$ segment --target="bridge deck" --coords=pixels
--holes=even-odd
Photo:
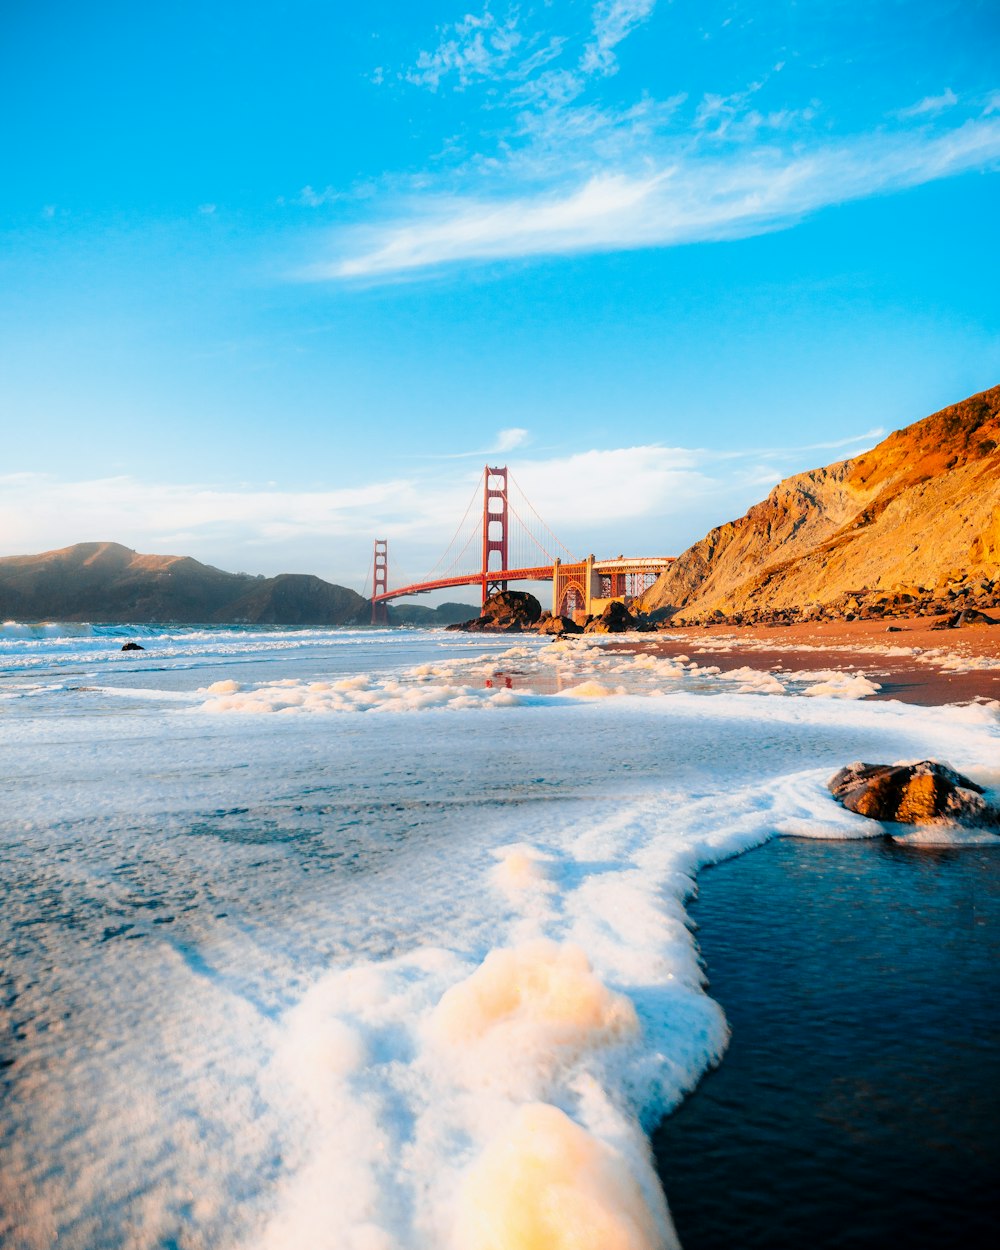
[[[401,597],[461,586],[483,586],[486,582],[493,583],[517,581],[553,581],[555,565],[547,565],[513,569],[491,570],[485,574],[479,571],[448,578],[427,581],[389,590],[372,598],[373,604]],[[594,562],[593,570],[601,574],[646,574],[662,571],[673,562],[674,557],[651,557],[623,558]],[[586,561],[559,564],[561,575],[579,575],[586,567]]]
[[[384,602],[393,598],[430,592],[436,590],[470,585],[482,586],[485,580],[491,582],[512,581],[538,581],[551,580],[553,576],[553,565],[548,565],[518,569],[492,570],[486,575],[479,571],[454,577],[429,581],[393,589],[372,598],[373,603]]]

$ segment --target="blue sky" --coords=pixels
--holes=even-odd
[[[100,538],[258,572],[311,571],[361,588],[374,535],[389,535],[394,563],[415,577],[433,563],[462,513],[484,460],[509,463],[540,512],[572,550],[671,554],[761,497],[783,475],[844,457],[889,431],[1000,380],[997,221],[1000,160],[1000,4],[989,2],[584,0],[490,3],[113,3],[7,3],[0,11],[0,178],[0,547],[5,555]]]

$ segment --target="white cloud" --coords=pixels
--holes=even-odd
[[[883,437],[886,431],[881,427],[876,427],[862,433],[839,439],[808,444],[782,447],[731,449],[713,453],[720,460],[729,459],[773,457],[799,457],[808,452],[843,449],[869,448],[875,445],[875,441]]]
[[[950,87],[943,92],[936,96],[927,96],[911,106],[897,110],[893,116],[904,120],[919,117],[935,115],[958,104],[958,97]]]
[[[515,479],[540,515],[558,532],[589,530],[591,543],[599,542],[598,526],[607,522],[662,516],[682,510],[690,499],[703,493],[711,482],[705,470],[707,455],[698,451],[650,444],[609,450],[590,450],[564,457],[521,461],[511,468]]]
[[[544,75],[545,67],[560,56],[572,40],[567,36],[525,31],[517,7],[509,8],[505,19],[497,19],[487,4],[479,14],[468,14],[455,23],[439,28],[438,44],[432,51],[421,51],[415,64],[401,75],[407,82],[436,92],[446,80],[452,80],[460,91],[478,82],[527,84],[539,100],[549,93],[575,97],[588,77],[606,77],[618,72],[614,49],[651,15],[657,0],[597,0],[591,12],[591,29],[573,70],[564,69]],[[378,67],[372,74],[373,81],[384,81],[384,67]]]
[[[523,428],[511,427],[499,431],[493,448],[494,452],[506,452],[523,445],[529,439],[529,431]]]
[[[617,63],[613,49],[625,39],[635,27],[646,20],[655,8],[656,0],[598,0],[593,9],[593,40],[586,45],[581,61],[581,67],[585,73],[596,73],[606,76],[617,72]]]
[[[591,0],[586,21],[570,33],[554,33],[539,26],[553,6],[509,7],[501,20],[488,7],[439,30],[439,44],[400,78],[435,91],[448,81],[462,89],[481,82],[491,119],[489,149],[469,154],[464,134],[440,152],[434,170],[409,177],[409,199],[400,191],[405,182],[386,176],[394,198],[367,225],[341,230],[327,259],[298,271],[301,278],[388,280],[456,263],[654,247],[737,238],[793,225],[804,215],[830,205],[892,192],[992,164],[1000,157],[996,98],[968,102],[966,121],[946,129],[937,116],[960,103],[951,87],[894,113],[898,126],[831,138],[831,115],[817,99],[790,101],[774,97],[784,60],[771,60],[741,90],[709,92],[689,104],[683,91],[661,100],[647,93],[615,101],[607,78],[617,70],[616,49],[654,13],[655,0]]]
[[[809,211],[863,197],[907,188],[996,162],[1000,157],[1000,121],[976,120],[934,137],[921,134],[864,136],[802,154],[757,147],[723,158],[706,158],[681,152],[674,161],[640,173],[609,172],[593,175],[579,185],[514,198],[428,197],[413,203],[409,215],[347,238],[353,245],[343,257],[315,267],[303,276],[314,278],[383,277],[454,262],[658,246],[741,237],[790,224]]]
[[[257,572],[306,571],[361,588],[369,566],[374,536],[391,539],[393,582],[419,580],[441,556],[464,515],[474,523],[479,511],[481,466],[459,467],[446,457],[417,477],[377,481],[346,489],[298,490],[273,486],[159,482],[126,477],[70,481],[39,473],[0,476],[0,526],[6,554],[36,552],[84,541],[119,541],[140,551],[190,555],[219,567]],[[713,525],[742,513],[782,476],[815,465],[814,450],[868,440],[878,432],[805,448],[707,450],[648,444],[510,460],[506,454],[523,444],[528,432],[514,428],[499,432],[495,450],[509,464],[517,512],[522,510],[520,490],[545,523],[574,554],[667,554],[681,550]],[[537,548],[521,543],[527,564],[543,558]]]
[[[307,534],[334,536],[348,534],[368,524],[367,517],[395,502],[401,509],[419,507],[419,498],[411,482],[389,481],[354,489],[325,491],[296,491],[250,487],[240,488],[198,484],[159,483],[124,477],[67,482],[43,474],[20,474],[0,477],[0,525],[7,547],[23,551],[80,541],[115,540],[134,545],[145,542],[161,550],[163,537],[180,533],[205,539],[206,535],[223,544],[292,539]]]
[[[404,75],[408,82],[436,91],[444,78],[454,75],[460,90],[476,81],[489,80],[503,74],[523,38],[517,28],[517,12],[509,13],[505,20],[500,21],[485,7],[480,15],[468,14],[458,22],[440,29],[440,40],[434,51],[421,51],[414,67]]]
[[[312,186],[306,184],[292,202],[302,207],[318,207],[345,198],[343,193],[338,192],[332,187],[328,186],[320,191],[316,191]]]
[[[203,203],[198,206],[198,213],[205,215],[213,215],[217,210],[216,204],[212,203]]]

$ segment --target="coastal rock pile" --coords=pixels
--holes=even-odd
[[[584,633],[607,634],[629,632],[640,628],[640,622],[622,602],[612,601],[606,605],[601,614],[590,619],[584,627]]]
[[[569,617],[554,615],[547,610],[543,612],[537,599],[526,592],[505,591],[496,593],[488,599],[478,618],[447,626],[449,630],[472,632],[505,633],[532,632],[554,636],[585,633],[607,634],[634,631],[647,632],[657,627],[645,614],[634,614],[622,603],[612,600],[599,615],[588,617],[581,625]]]
[[[535,627],[535,632],[545,635],[561,636],[569,634],[579,634],[583,632],[583,627],[577,625],[575,621],[568,617],[559,615],[554,616],[546,609],[541,615]]]
[[[983,797],[983,788],[948,766],[930,759],[915,763],[890,765],[855,762],[840,770],[828,783],[828,788],[835,798],[848,809],[873,820],[912,824],[949,823],[1000,828],[1000,810],[990,806]]]
[[[483,606],[480,616],[461,623],[449,625],[447,629],[474,632],[517,633],[532,629],[542,616],[540,602],[530,593],[513,591],[500,591],[491,596]]]
[[[967,608],[934,622],[930,628],[939,630],[944,629],[976,627],[983,627],[998,624],[997,620],[974,608]]]
[[[989,614],[989,610],[1000,611],[1000,578],[960,576],[934,586],[908,585],[890,592],[866,586],[848,591],[825,603],[815,602],[778,607],[754,606],[729,612],[719,609],[703,614],[678,610],[660,623],[659,628],[666,629],[682,625],[741,625],[776,626],[829,621],[876,621],[904,617],[942,618],[929,626],[938,629],[1000,624],[999,620]]]

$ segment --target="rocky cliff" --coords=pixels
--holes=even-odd
[[[899,600],[927,608],[949,602],[963,588],[975,588],[974,601],[991,604],[1000,594],[1000,385],[897,431],[864,455],[785,479],[741,518],[718,527],[686,551],[643,597],[644,610],[670,610],[677,620],[699,621],[718,616],[756,620],[783,613],[787,617],[814,614],[852,600],[858,605]]]
[[[114,623],[226,623],[324,625],[366,623],[369,602],[353,591],[312,576],[288,574],[270,578],[224,572],[188,557],[142,555],[116,543],[85,543],[36,555],[0,558],[0,620],[39,621],[92,621]]]

